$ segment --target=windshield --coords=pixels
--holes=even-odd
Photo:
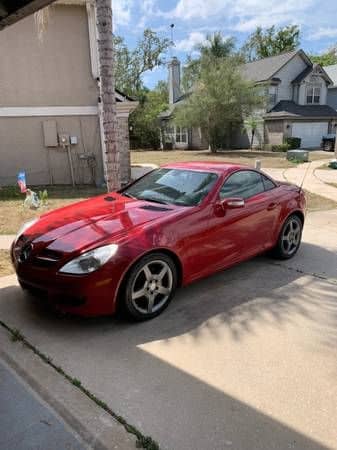
[[[151,172],[121,192],[121,194],[133,198],[151,201],[166,204],[172,204],[186,206],[194,206],[199,205],[213,187],[218,177],[215,173],[203,172],[196,171],[164,168],[155,170]]]

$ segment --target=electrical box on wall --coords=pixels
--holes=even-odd
[[[57,124],[55,120],[47,120],[42,122],[43,133],[44,139],[44,146],[47,147],[58,147],[57,125]]]
[[[77,136],[70,136],[70,144],[72,145],[76,145],[78,144],[78,140]]]
[[[70,138],[68,134],[59,134],[59,146],[64,147],[66,147],[70,145]]]

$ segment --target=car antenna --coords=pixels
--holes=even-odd
[[[300,189],[300,193],[303,189],[303,185],[307,175],[312,162],[313,161],[309,161],[309,163],[307,167],[301,183],[299,187]]]

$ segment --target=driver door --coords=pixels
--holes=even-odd
[[[231,175],[226,179],[219,192],[218,202],[226,198],[237,197],[244,199],[244,206],[232,209],[228,208],[220,216],[215,213],[211,217],[209,222],[210,234],[212,241],[211,249],[214,262],[214,270],[229,266],[264,251],[270,241],[273,228],[278,212],[277,208],[270,209],[271,201],[270,193],[265,190],[265,186],[261,174],[252,170],[240,170]]]

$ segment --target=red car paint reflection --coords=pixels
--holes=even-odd
[[[120,296],[120,289],[132,266],[145,255],[157,250],[164,252],[171,256],[177,267],[179,285],[183,286],[195,280],[209,275],[274,247],[284,223],[291,214],[296,214],[304,221],[305,198],[300,188],[283,183],[278,183],[263,175],[265,189],[244,199],[242,207],[234,202],[240,199],[235,198],[232,207],[227,203],[227,210],[220,192],[226,192],[231,175],[241,172],[261,173],[245,166],[221,163],[200,163],[167,164],[166,169],[197,171],[215,174],[214,181],[208,194],[196,205],[190,205],[169,203],[164,204],[125,196],[123,192],[113,192],[73,204],[42,215],[40,219],[13,243],[11,252],[18,279],[21,285],[39,293],[62,310],[88,316],[111,314],[115,312]],[[87,251],[111,243],[118,245],[118,250],[110,260],[97,270],[84,275],[61,274],[60,268],[73,259]]]

